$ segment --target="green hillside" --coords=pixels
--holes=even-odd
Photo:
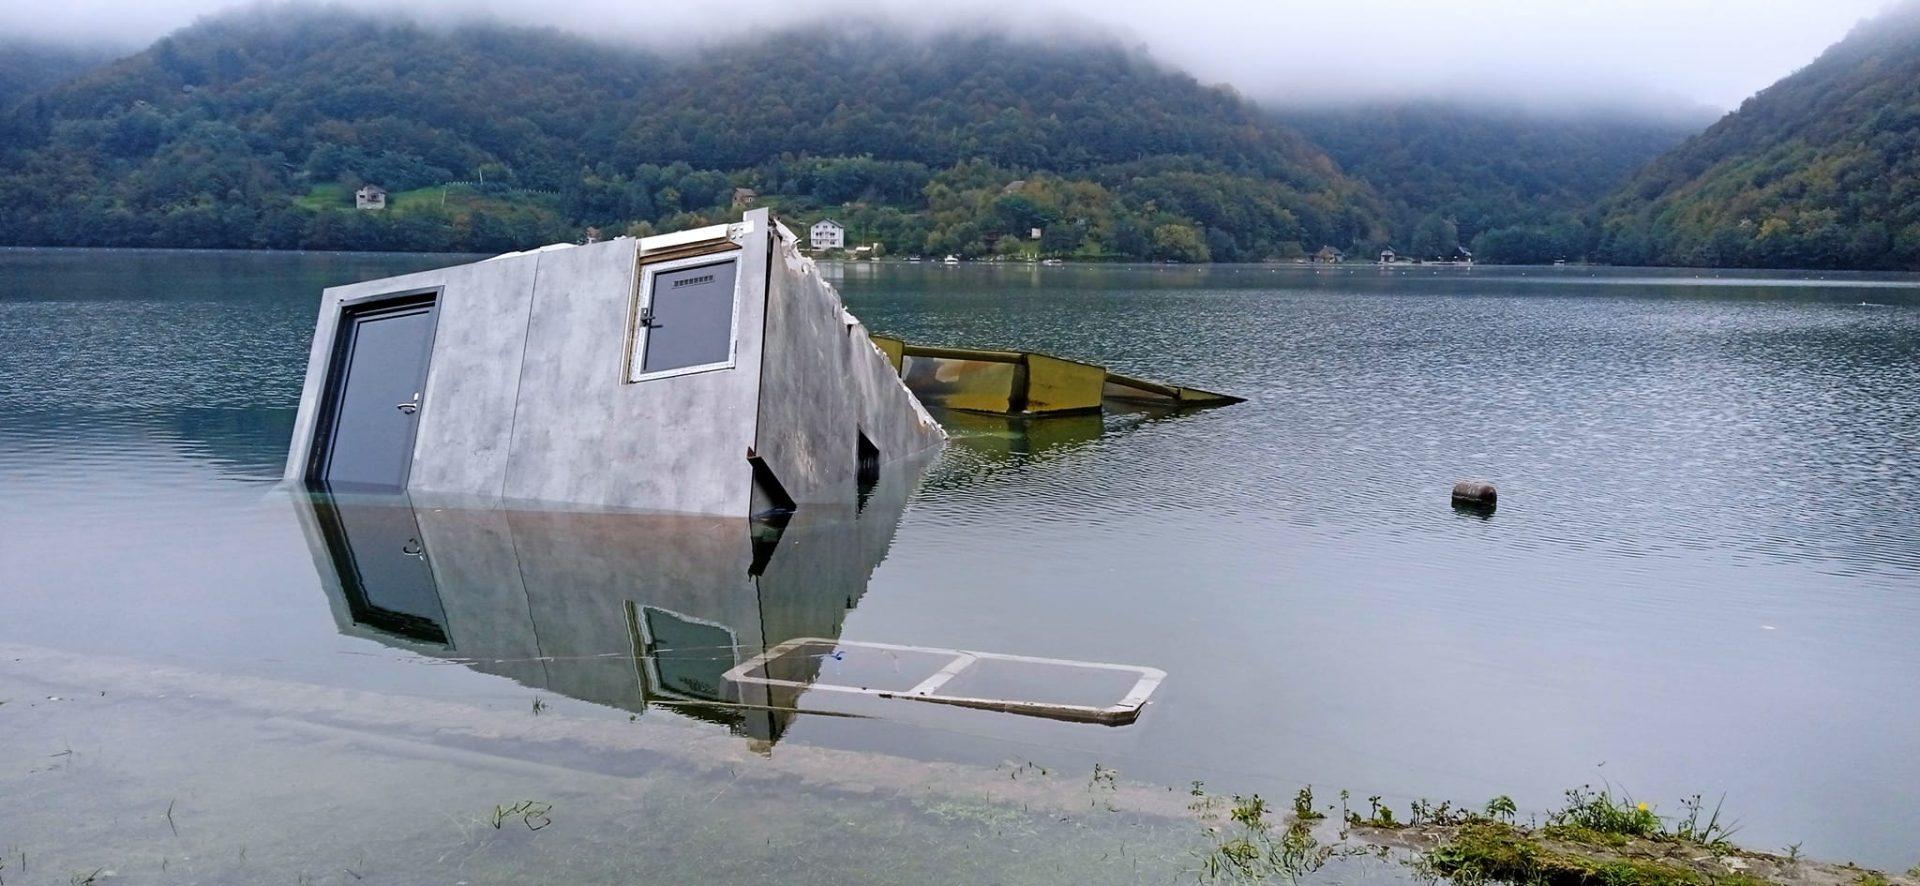
[[[1595,253],[1602,259],[1623,264],[1831,268],[1920,268],[1920,4],[1909,3],[1861,26],[1811,64],[1760,93],[1706,131],[1650,165],[1605,201],[1599,212],[1601,236]]]
[[[1593,203],[1617,187],[1642,166],[1708,124],[1701,115],[1612,112],[1558,113],[1482,108],[1443,102],[1406,102],[1343,108],[1283,111],[1280,119],[1328,152],[1349,175],[1369,183],[1387,205],[1396,248],[1408,254],[1430,256],[1453,252],[1450,243],[1470,244],[1481,261],[1540,262],[1584,255],[1589,237],[1586,217]]]
[[[882,32],[797,31],[738,41],[683,57],[609,47],[547,31],[489,26],[441,30],[279,7],[204,21],[130,57],[21,102],[0,126],[0,244],[496,250],[577,237],[588,225],[612,234],[695,225],[727,216],[737,187],[801,221],[831,213],[859,239],[898,253],[1044,252],[1064,255],[1231,260],[1285,257],[1385,236],[1381,203],[1318,150],[1237,97],[1109,44],[1043,44],[1002,37],[952,34],[923,43]],[[346,196],[361,183],[378,183],[398,197],[387,212],[355,212]]]
[[[103,47],[78,47],[45,43],[19,38],[0,37],[0,109],[8,108],[23,98],[73,78],[112,59],[114,53]]]

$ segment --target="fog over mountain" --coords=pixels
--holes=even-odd
[[[1360,0],[1338,4],[1241,0],[1171,4],[1141,0],[1108,0],[1097,5],[1073,0],[985,0],[947,11],[898,0],[797,4],[755,0],[725,4],[637,4],[623,0],[408,0],[343,0],[346,8],[439,23],[484,18],[519,25],[547,25],[590,37],[696,48],[715,39],[818,20],[880,21],[925,34],[957,26],[1004,29],[1039,38],[1108,37],[1139,45],[1206,81],[1225,83],[1266,104],[1306,107],[1421,98],[1491,101],[1544,111],[1591,108],[1668,111],[1702,107],[1723,111],[1798,68],[1885,4],[1883,0],[1773,0],[1760,4],[1732,4],[1719,0],[1616,0],[1588,3],[1499,0],[1438,4],[1416,0]],[[27,3],[0,5],[0,33],[62,42],[111,43],[135,49],[194,20],[238,5],[228,0],[68,0],[55,7]]]

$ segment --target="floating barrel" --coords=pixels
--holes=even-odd
[[[1451,500],[1455,506],[1482,509],[1491,509],[1497,505],[1497,490],[1493,483],[1482,481],[1459,481],[1452,487]]]

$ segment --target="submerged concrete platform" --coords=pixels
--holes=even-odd
[[[387,490],[693,514],[747,515],[808,504],[853,502],[861,479],[881,464],[938,446],[946,436],[903,382],[895,368],[798,247],[797,238],[762,208],[734,223],[653,237],[514,253],[474,263],[327,289],[322,298],[284,479],[339,491]]]

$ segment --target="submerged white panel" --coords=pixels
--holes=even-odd
[[[733,682],[921,701],[1051,718],[1118,725],[1132,722],[1166,676],[1164,670],[1148,667],[813,637],[784,641],[724,673]],[[872,652],[886,667],[875,671],[879,679],[855,672],[847,682],[836,682],[826,673],[829,660],[839,663],[860,652]],[[792,679],[782,673],[808,674],[817,666],[821,674],[810,679]]]

